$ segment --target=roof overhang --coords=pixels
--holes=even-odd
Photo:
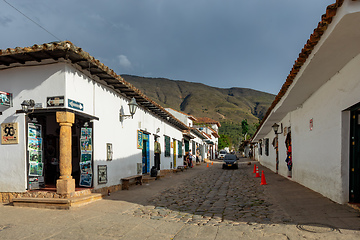
[[[288,84],[285,89],[285,93],[279,92],[277,103],[269,109],[267,116],[263,121],[253,138],[255,142],[264,137],[272,130],[272,125],[282,120],[289,112],[293,111],[302,106],[305,101],[324,84],[328,81],[350,61],[360,53],[360,32],[359,28],[360,18],[360,12],[348,13],[342,17],[337,15],[338,19],[334,18],[333,23],[323,35],[305,62],[297,72],[296,76],[292,82],[287,81],[284,85]],[[294,69],[299,59],[292,68]],[[299,58],[302,58],[300,53]]]
[[[186,139],[190,139],[188,140],[193,139],[196,138],[189,132],[191,131],[184,131],[183,133],[183,137]]]
[[[212,144],[213,146],[214,142],[210,140],[206,140],[204,141],[208,144]]]
[[[74,65],[79,69],[91,75],[94,80],[113,89],[121,95],[128,99],[135,98],[138,105],[179,129],[184,130],[189,128],[158,104],[153,101],[132,85],[124,80],[120,75],[118,75],[112,70],[86,52],[72,44],[70,41],[64,41],[62,42],[56,42],[28,47],[21,48],[19,47],[0,50],[0,70],[16,67],[31,65],[29,66],[61,62],[66,62]]]
[[[191,129],[191,133],[192,133],[198,137],[203,140],[203,139],[207,139],[206,138],[200,131],[195,128],[193,128]]]

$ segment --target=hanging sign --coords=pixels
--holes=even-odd
[[[57,96],[53,97],[47,97],[47,107],[60,107],[64,106],[64,96]]]
[[[15,123],[5,123],[1,124],[1,144],[17,144],[19,143],[18,132],[18,124],[17,122]]]
[[[70,99],[68,99],[68,107],[79,110],[83,111],[84,107],[84,104]]]
[[[143,149],[143,132],[139,130],[137,130],[137,148],[139,149]]]

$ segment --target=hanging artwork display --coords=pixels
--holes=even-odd
[[[137,148],[139,149],[143,149],[143,132],[141,130],[137,130]]]
[[[81,170],[80,181],[79,186],[87,187],[91,187],[92,185],[92,178],[93,174],[92,165],[92,128],[84,127],[86,128],[81,128],[80,147],[81,152],[80,165],[80,172]]]
[[[85,187],[91,187],[92,181],[92,174],[81,174],[80,179],[80,184],[78,185]]]
[[[81,138],[83,139],[92,138],[92,128],[81,128]]]
[[[80,162],[80,169],[82,174],[90,174],[92,173],[91,162],[92,161],[88,161],[84,162]]]
[[[29,189],[36,189],[44,186],[43,157],[42,146],[43,142],[42,135],[42,127],[40,124],[28,123],[28,142],[27,146],[29,159]]]
[[[92,143],[91,138],[86,138],[88,139],[80,139],[80,144],[82,153],[83,152],[91,152],[92,150]]]

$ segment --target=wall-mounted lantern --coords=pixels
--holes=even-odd
[[[281,131],[280,133],[278,132],[279,128],[279,125],[275,123],[274,123],[272,127],[274,131],[276,136],[275,141],[275,146],[274,146],[276,150],[276,173],[278,173],[279,165],[279,159],[278,142],[278,134],[279,134],[283,133],[283,128],[281,123]]]
[[[125,115],[123,111],[123,108],[121,107],[119,115],[120,122],[123,122],[124,119],[129,118],[133,118],[133,116],[135,113],[137,109],[138,105],[136,102],[135,98],[133,97],[128,105],[129,107],[130,115]]]
[[[35,105],[35,101],[31,99],[29,100],[24,100],[21,104],[22,110],[24,113],[28,113],[29,110],[33,109]]]
[[[274,123],[272,127],[275,134],[279,134],[283,133],[283,127],[281,122],[281,129],[280,127],[281,132],[278,132],[280,126],[278,124]]]

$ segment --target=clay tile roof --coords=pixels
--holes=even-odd
[[[196,121],[194,121],[194,124],[215,124],[219,127],[221,127],[221,126],[220,122],[217,121],[207,117],[198,117]]]
[[[326,13],[322,15],[321,21],[318,24],[317,28],[315,28],[309,39],[307,41],[294,64],[282,87],[264,116],[259,126],[254,134],[255,137],[256,135],[274,108],[279,102],[285,94],[295,78],[300,69],[304,64],[328,27],[328,26],[332,21],[333,17],[336,15],[338,8],[340,8],[344,2],[344,0],[336,0],[336,3],[329,5],[326,10]],[[358,0],[351,0],[356,1]]]
[[[76,65],[81,69],[88,72],[93,76],[95,81],[97,81],[114,89],[115,91],[128,98],[134,97],[139,105],[178,128],[182,130],[189,128],[158,104],[152,100],[131,84],[125,81],[121,76],[116,74],[113,70],[109,68],[86,52],[69,41],[63,41],[61,42],[46,43],[41,45],[34,45],[30,47],[24,47],[8,48],[4,50],[0,50],[0,70],[12,67],[21,66],[29,62],[31,63],[38,62],[39,66],[44,61],[58,62],[61,60]]]

